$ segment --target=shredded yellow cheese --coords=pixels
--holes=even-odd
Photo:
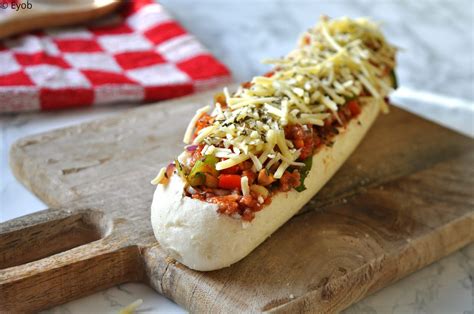
[[[164,168],[161,168],[157,175],[150,183],[154,185],[156,185],[160,183],[164,177],[166,172],[166,167],[162,167]]]
[[[275,173],[274,174],[274,178],[276,179],[280,179],[282,176],[285,170],[288,168],[289,164],[285,161],[283,161],[277,169]]]
[[[221,170],[237,165],[246,160],[250,158],[249,155],[244,154],[216,163],[216,170],[220,171]]]
[[[197,144],[199,143],[216,129],[218,127],[215,125],[211,125],[199,131],[197,136],[196,137],[193,142],[193,144]]]
[[[136,309],[137,309],[143,304],[143,300],[141,299],[139,299],[135,301],[128,305],[124,308],[120,310],[119,314],[131,314],[135,313]]]
[[[203,113],[207,113],[210,109],[209,105],[206,106],[201,108],[197,110],[195,114],[188,125],[184,135],[183,142],[186,144],[190,144],[195,126],[198,120],[201,116]]]
[[[194,141],[192,138],[196,123],[202,114],[210,110],[209,105],[198,110],[188,126],[184,138],[185,143],[204,145],[203,154],[226,159],[216,163],[216,170],[222,170],[251,159],[254,171],[265,169],[270,170],[276,179],[281,177],[289,166],[301,168],[305,164],[297,161],[301,151],[293,146],[292,142],[285,139],[284,127],[289,124],[311,125],[324,126],[326,119],[332,118],[342,124],[338,111],[350,99],[360,96],[362,90],[370,95],[371,99],[379,102],[383,111],[389,110],[383,99],[391,91],[391,87],[385,81],[388,72],[395,66],[395,56],[396,48],[388,44],[376,24],[366,19],[350,19],[346,17],[334,20],[322,17],[320,22],[301,36],[297,48],[281,59],[265,60],[275,66],[271,75],[253,77],[251,82],[231,93],[226,87],[223,91],[228,107],[221,106],[218,102],[212,114],[214,123],[199,131]],[[157,182],[158,175],[152,182]]]
[[[241,179],[241,183],[242,195],[244,195],[245,196],[250,194],[250,191],[248,181],[248,177],[246,176],[242,176]]]

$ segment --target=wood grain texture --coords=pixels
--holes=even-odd
[[[63,218],[55,215],[55,219],[5,233],[0,234],[0,268],[6,268],[19,265],[33,261],[100,239],[103,234],[96,227],[87,217],[89,213],[76,213],[72,215],[66,212]],[[42,244],[47,242],[47,246]]]
[[[53,306],[124,281],[143,281],[193,312],[337,312],[369,294],[458,249],[474,240],[473,164],[474,160],[473,140],[462,136],[396,108],[390,114],[380,117],[360,146],[335,176],[301,212],[242,261],[226,269],[210,272],[195,272],[167,258],[153,236],[149,219],[149,210],[154,188],[149,183],[159,168],[169,162],[182,149],[181,138],[187,123],[195,110],[211,99],[211,92],[135,109],[113,117],[22,139],[13,146],[11,152],[11,166],[18,179],[49,205],[58,209],[26,216],[0,225],[0,262],[5,268],[0,270],[0,309],[32,311]],[[28,253],[33,247],[29,242],[37,235],[44,245],[39,252]],[[58,234],[61,241],[51,241]]]

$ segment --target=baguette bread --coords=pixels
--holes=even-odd
[[[380,106],[376,102],[366,104],[358,118],[352,120],[334,139],[333,147],[323,147],[320,151],[313,155],[313,166],[306,178],[306,190],[299,192],[295,190],[279,193],[273,197],[272,203],[257,213],[254,219],[249,223],[218,213],[216,204],[193,199],[183,195],[185,183],[179,175],[173,175],[167,185],[159,185],[155,191],[151,208],[151,220],[155,236],[163,248],[176,260],[193,269],[201,271],[208,271],[226,267],[238,261],[246,256],[282,225],[297,213],[324,185],[328,181],[355,149],[366,133],[378,115]]]
[[[162,169],[152,183],[157,184],[151,207],[151,220],[155,237],[172,258],[195,270],[208,271],[226,267],[240,260],[246,256],[300,210],[328,181],[356,148],[381,111],[387,111],[386,97],[396,83],[393,69],[395,48],[387,44],[375,24],[363,19],[355,20],[343,19],[332,22],[323,18],[319,26],[307,32],[300,41],[300,47],[278,62],[274,71],[244,84],[232,95],[225,89],[221,98],[217,97],[214,111],[208,116],[209,105],[197,111],[185,134],[185,143],[191,144],[172,164]]]

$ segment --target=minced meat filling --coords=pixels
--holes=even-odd
[[[274,65],[272,71],[243,84],[232,93],[226,88],[214,97],[213,109],[208,105],[198,109],[188,125],[182,141],[187,145],[172,167],[162,168],[152,183],[157,184],[167,184],[171,169],[186,181],[185,195],[193,198],[216,204],[220,213],[248,221],[252,220],[257,212],[269,204],[274,194],[295,190],[300,192],[306,189],[304,182],[312,166],[312,156],[323,146],[332,146],[334,138],[353,118],[360,114],[362,105],[367,102],[375,103],[383,113],[389,111],[385,98],[396,86],[396,78],[394,73],[396,48],[387,42],[376,24],[366,19],[354,19],[344,18],[333,20],[323,16],[320,22],[301,36],[296,48],[284,57],[265,61]]]
[[[270,171],[263,169],[258,172],[252,170],[253,162],[245,161],[240,164],[220,171],[216,179],[220,182],[219,178],[225,177],[230,179],[226,184],[211,188],[204,185],[200,186],[194,186],[191,191],[187,190],[187,196],[219,205],[219,212],[231,216],[240,215],[243,220],[250,221],[254,218],[256,212],[260,211],[264,206],[271,203],[271,197],[277,193],[289,191],[301,185],[299,169],[286,170],[280,179],[276,180],[271,175],[275,169],[270,168]],[[340,122],[336,118],[326,120],[326,124],[322,126],[293,124],[285,127],[285,138],[291,141],[296,148],[301,149],[300,159],[303,160],[313,155],[321,145],[331,145],[332,137],[338,134],[341,127]],[[344,126],[361,112],[361,108],[356,100],[352,100],[338,110],[338,117]],[[243,176],[247,176],[250,187],[255,184],[266,188],[268,194],[264,196],[252,190],[248,195],[242,195],[240,181]],[[204,146],[200,145],[194,151],[191,158],[191,167],[203,157],[201,153]],[[199,128],[202,129],[208,126],[212,117],[204,115],[198,121]],[[234,186],[230,178],[235,178]]]

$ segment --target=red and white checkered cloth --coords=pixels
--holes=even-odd
[[[0,112],[10,112],[57,109],[82,106],[100,105],[116,102],[139,102],[165,99],[184,95],[222,83],[230,81],[230,74],[226,67],[213,57],[198,41],[171,18],[161,5],[150,1],[128,1],[123,13],[102,20],[101,25],[47,30],[0,41]]]

